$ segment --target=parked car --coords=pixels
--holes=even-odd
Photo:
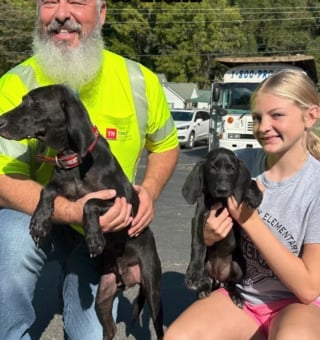
[[[180,145],[185,147],[191,150],[197,142],[203,142],[208,143],[209,133],[209,120],[210,116],[209,112],[205,110],[195,109],[171,109],[171,113],[176,126],[178,131],[178,136]]]

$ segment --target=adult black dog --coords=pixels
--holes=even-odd
[[[107,188],[116,190],[117,196],[126,198],[132,205],[133,216],[137,213],[139,202],[138,195],[124,173],[111,151],[107,142],[91,124],[86,110],[80,101],[68,87],[61,85],[51,85],[32,90],[23,99],[22,103],[14,109],[0,117],[0,135],[8,139],[20,140],[26,138],[36,138],[57,151],[58,155],[54,158],[41,157],[43,161],[52,161],[56,164],[50,183],[42,189],[39,202],[30,223],[30,234],[37,243],[48,235],[52,226],[51,218],[54,208],[54,200],[59,195],[75,200],[87,193]],[[105,213],[112,205],[114,200],[91,199],[85,205],[83,215],[85,237],[89,251],[92,256],[100,255],[103,259],[102,274],[96,299],[96,309],[104,331],[103,339],[108,340],[113,338],[116,332],[116,327],[112,315],[112,304],[119,287],[125,288],[140,283],[140,291],[134,307],[134,320],[138,317],[146,299],[147,300],[158,339],[163,338],[163,324],[162,305],[160,293],[161,265],[152,231],[147,227],[139,237],[133,238],[128,237],[127,229],[117,232],[103,234],[99,225],[99,216]],[[138,270],[140,278],[137,282],[131,273]]]
[[[232,299],[241,308],[243,304],[242,298],[236,289],[236,283],[240,282],[245,273],[245,262],[240,247],[240,226],[235,223],[232,229],[224,239],[216,243],[210,247],[205,247],[203,236],[203,230],[210,208],[214,203],[219,202],[226,206],[227,198],[233,195],[239,203],[244,202],[251,208],[256,208],[260,203],[262,199],[262,193],[258,188],[256,182],[252,180],[249,171],[243,162],[237,158],[235,154],[230,150],[223,148],[218,148],[209,152],[206,157],[198,161],[187,177],[183,186],[182,193],[184,197],[189,204],[197,203],[195,214],[192,220],[192,234],[191,257],[187,270],[185,280],[188,288],[198,290],[198,297],[201,298],[208,296],[212,290],[218,288],[222,282],[227,289]]]

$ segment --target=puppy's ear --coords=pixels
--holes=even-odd
[[[82,159],[87,153],[88,147],[89,147],[88,143],[92,138],[92,125],[89,119],[88,114],[84,106],[80,100],[72,90],[64,86],[60,87],[61,92],[60,103],[65,115],[67,128],[71,144],[74,144],[75,152],[76,150]]]
[[[238,174],[234,190],[234,195],[238,203],[242,203],[244,199],[251,182],[251,175],[245,164],[242,160],[238,160]]]
[[[201,196],[203,194],[204,172],[204,165],[205,161],[203,160],[199,160],[194,167],[188,175],[184,183],[182,190],[182,194],[185,199],[189,204],[193,204],[196,202],[197,198]]]

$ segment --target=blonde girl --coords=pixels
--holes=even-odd
[[[288,69],[273,75],[264,81],[251,98],[254,126],[254,134],[262,148],[238,150],[238,157],[245,161],[253,177],[257,179],[264,193],[261,205],[254,211],[250,210],[243,204],[239,205],[232,196],[228,201],[228,207],[216,218],[216,212],[221,206],[217,204],[213,206],[204,230],[204,242],[209,246],[222,239],[232,228],[234,218],[242,227],[242,249],[246,259],[247,271],[242,284],[238,287],[245,301],[245,305],[242,310],[232,302],[227,292],[223,289],[216,290],[207,298],[195,302],[173,322],[166,332],[165,340],[215,340],[260,340],[264,339],[275,340],[320,340],[320,164],[319,139],[312,131],[319,116],[318,94],[315,86],[306,74],[300,71]]]

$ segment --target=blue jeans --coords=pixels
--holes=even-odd
[[[64,303],[63,314],[65,333],[68,339],[83,340],[102,339],[102,328],[95,311],[95,297],[99,279],[99,271],[94,259],[90,259],[83,237],[67,226],[55,226],[45,241],[41,243],[39,249],[35,244],[29,233],[30,216],[13,210],[5,209],[0,209],[0,339],[10,340],[31,339],[28,330],[35,321],[35,312],[32,302],[34,295],[36,284],[46,260],[59,260],[64,269],[63,278],[63,299]],[[113,309],[113,314],[116,318],[117,299]]]

